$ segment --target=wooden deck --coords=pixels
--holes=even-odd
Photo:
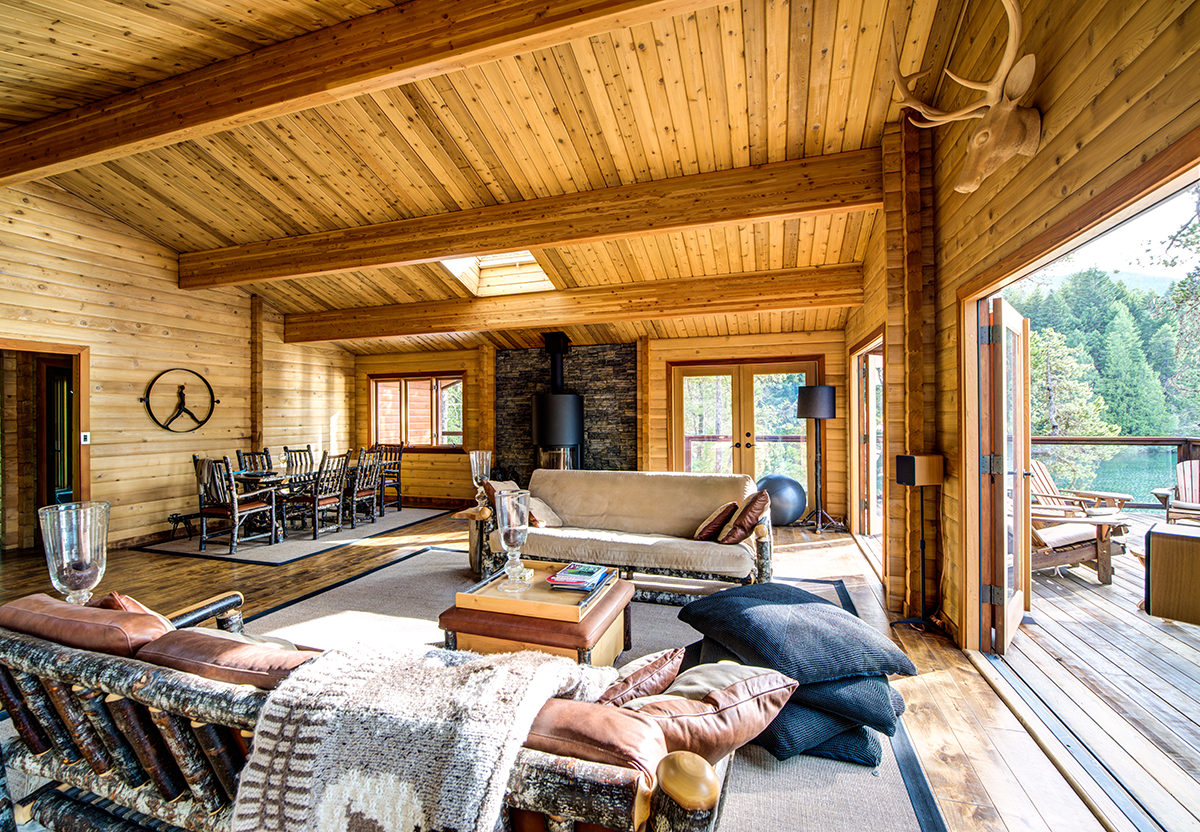
[[[1035,573],[1032,610],[1005,659],[1009,666],[1054,713],[1065,729],[1092,752],[1103,768],[1100,779],[1124,801],[1145,824],[1147,816],[1165,831],[1200,830],[1200,627],[1149,616],[1137,607],[1143,596],[1144,569],[1134,553],[1142,553],[1145,529],[1162,515],[1144,515],[1127,537],[1129,552],[1114,559],[1115,576],[1111,586],[1101,586],[1090,569],[1082,567]]]

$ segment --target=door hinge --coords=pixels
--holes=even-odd
[[[983,454],[981,457],[981,473],[986,474],[1004,474],[1004,459],[1002,455],[998,454]]]
[[[981,602],[985,604],[1001,605],[1005,602],[1006,593],[1002,587],[987,585],[983,585],[981,589]]]
[[[1001,327],[998,323],[991,325],[985,325],[980,327],[979,336],[979,344],[984,345],[999,343],[1001,338]]]

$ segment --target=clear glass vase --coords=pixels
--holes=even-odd
[[[525,490],[500,491],[496,496],[497,510],[497,527],[503,547],[507,555],[507,563],[504,570],[509,579],[498,586],[499,589],[509,592],[519,592],[529,589],[530,583],[521,578],[524,568],[520,555],[527,539],[529,518],[529,491]]]
[[[469,452],[472,480],[477,489],[476,498],[478,510],[487,506],[488,500],[483,484],[490,476],[492,452],[488,450],[474,450]]]
[[[66,596],[66,600],[75,604],[85,604],[91,597],[92,591],[100,582],[105,572],[110,502],[90,501],[48,506],[38,509],[50,579],[56,590]]]

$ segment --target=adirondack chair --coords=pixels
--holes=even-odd
[[[1122,493],[1078,490],[1060,490],[1045,464],[1037,460],[1031,460],[1031,492],[1034,510],[1043,516],[1086,517],[1120,512],[1126,503],[1132,501],[1132,495]]]
[[[1179,462],[1176,467],[1176,486],[1168,496],[1167,504],[1166,521],[1170,523],[1181,521],[1200,522],[1200,459]]]

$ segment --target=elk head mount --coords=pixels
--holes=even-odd
[[[947,69],[946,74],[962,86],[983,92],[983,98],[953,111],[943,111],[915,98],[910,84],[928,74],[928,69],[906,76],[899,70],[899,54],[893,29],[891,64],[894,80],[903,102],[920,115],[912,117],[915,125],[926,127],[970,119],[981,119],[969,141],[966,161],[954,189],[961,193],[971,193],[978,189],[982,180],[1015,155],[1034,156],[1040,144],[1041,115],[1036,108],[1018,106],[1017,102],[1031,89],[1035,70],[1035,55],[1029,54],[1016,61],[1022,33],[1021,11],[1017,0],[1000,0],[1008,15],[1009,31],[1004,54],[996,73],[989,81],[974,81],[962,78]]]

